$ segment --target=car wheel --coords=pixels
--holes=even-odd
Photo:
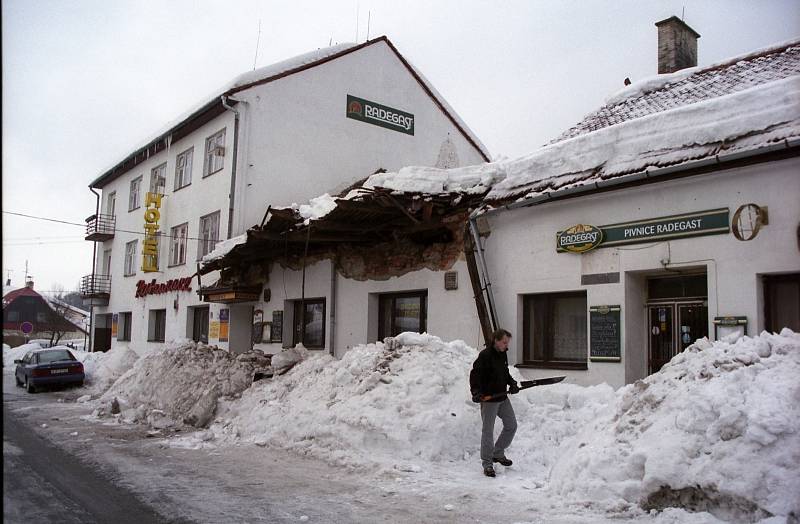
[[[35,386],[31,383],[30,382],[26,376],[25,385],[25,389],[26,389],[28,393],[35,393],[36,391]]]

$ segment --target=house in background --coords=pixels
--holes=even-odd
[[[53,345],[66,340],[84,339],[88,332],[88,312],[79,309],[55,299],[48,298],[35,291],[33,281],[28,280],[25,287],[8,291],[3,295],[3,341],[13,347],[35,339],[44,340]]]
[[[199,261],[214,250],[219,240],[234,239],[265,221],[270,207],[286,207],[324,193],[337,194],[381,169],[394,170],[411,164],[448,168],[485,163],[490,154],[448,104],[385,36],[358,45],[345,44],[322,49],[244,74],[158,133],[90,183],[91,191],[101,190],[96,211],[87,221],[87,239],[95,243],[92,273],[85,276],[80,289],[86,304],[93,308],[93,350],[103,350],[120,343],[136,349],[156,348],[172,339],[189,338],[240,352],[250,348],[253,321],[262,290],[236,288],[199,297],[195,276]],[[312,314],[319,316],[325,309],[331,272],[329,267],[319,273],[327,287],[314,284]],[[299,280],[280,287],[291,306],[301,298]],[[317,325],[329,324],[329,315],[317,319]],[[218,275],[211,274],[207,281],[218,281]]]

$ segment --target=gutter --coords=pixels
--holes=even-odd
[[[476,295],[485,293],[489,306],[493,330],[498,328],[500,323],[496,312],[489,273],[484,256],[484,252],[477,226],[477,219],[498,214],[505,211],[534,206],[553,201],[576,197],[599,191],[622,189],[630,185],[658,182],[691,175],[690,171],[719,166],[720,170],[735,166],[736,162],[774,153],[787,151],[800,147],[800,138],[791,138],[765,147],[719,155],[685,163],[679,165],[653,169],[638,173],[549,192],[506,205],[486,210],[481,206],[474,210],[469,217],[470,229],[479,255],[478,261],[482,282],[482,288],[473,290]]]
[[[238,140],[240,115],[239,111],[227,103],[228,96],[222,95],[220,98],[222,106],[226,109],[234,112],[234,120],[233,155],[231,171],[231,181],[229,197],[228,230],[227,235],[227,239],[232,238],[235,194],[235,190],[238,156]]]

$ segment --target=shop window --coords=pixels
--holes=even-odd
[[[133,239],[133,241],[126,243],[125,252],[124,271],[124,275],[127,276],[135,275],[136,271],[135,266],[136,249],[137,241]]]
[[[142,176],[140,176],[135,179],[131,181],[130,187],[129,200],[129,212],[139,208],[141,203],[140,196],[140,191],[142,180]]]
[[[169,266],[175,266],[185,264],[186,260],[186,252],[188,229],[188,223],[185,223],[171,228],[170,239],[170,243]]]
[[[160,309],[158,310],[150,310],[149,314],[148,333],[148,342],[165,342],[166,314],[166,309]]]
[[[293,322],[293,344],[295,345],[302,342],[305,347],[311,349],[323,349],[325,345],[325,298],[321,299],[307,299],[303,301],[294,301]]]
[[[203,177],[208,176],[222,169],[224,165],[225,143],[225,128],[206,139],[205,148]]]
[[[408,331],[421,333],[426,332],[427,300],[427,291],[380,295],[379,300],[379,340]]]
[[[524,296],[523,306],[524,313],[523,336],[523,364],[541,367],[572,369],[587,369],[588,340],[587,335],[587,301],[585,292],[567,292]]]
[[[175,180],[174,187],[175,191],[191,184],[193,152],[193,148],[190,148],[177,156],[176,161]]]
[[[117,341],[131,341],[131,334],[132,312],[123,312],[119,313],[118,322],[118,332]]]

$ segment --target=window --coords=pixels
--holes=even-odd
[[[588,346],[587,329],[587,301],[585,292],[568,292],[525,296],[523,305],[524,311],[523,338],[524,350],[523,359],[525,363],[540,367],[575,369],[587,369]]]
[[[166,309],[160,309],[158,310],[150,310],[149,314],[148,337],[149,342],[165,342],[166,314]]]
[[[427,291],[381,295],[379,303],[379,340],[408,331],[422,333],[426,331],[427,302]]]
[[[164,194],[166,181],[166,170],[167,164],[165,162],[151,170],[151,174],[149,192],[153,193]]]
[[[208,176],[222,169],[224,164],[225,140],[225,129],[224,129],[206,139],[205,148],[204,166],[203,177]]]
[[[176,161],[176,165],[174,187],[175,190],[185,187],[191,183],[192,170],[193,148],[190,148],[177,156]]]
[[[123,312],[119,314],[119,321],[117,341],[131,341],[131,336],[132,312]]]
[[[184,223],[171,229],[170,238],[170,244],[169,265],[173,266],[185,264],[186,258],[186,251],[188,227],[188,223]]]
[[[140,207],[140,189],[142,180],[141,176],[133,180],[130,185],[129,204],[129,211],[132,211]]]
[[[126,243],[125,252],[124,271],[124,275],[127,276],[135,275],[136,271],[135,269],[135,265],[136,249],[137,241],[136,240]]]
[[[107,275],[111,275],[111,264],[112,250],[105,250],[103,257],[103,267],[102,265],[103,273],[101,274]]]
[[[293,344],[296,345],[302,341],[303,345],[307,348],[314,349],[323,349],[325,345],[325,298],[321,299],[308,299],[304,301],[295,301],[293,315]]]
[[[198,260],[202,258],[214,249],[219,237],[219,221],[220,213],[219,211],[200,218],[199,229],[198,256]]]
[[[115,214],[116,192],[111,192],[108,196],[107,202],[106,213],[111,216],[114,216]]]
[[[9,322],[18,322],[20,317],[20,312],[16,310],[11,310],[9,311],[8,312],[8,317],[7,317]]]

